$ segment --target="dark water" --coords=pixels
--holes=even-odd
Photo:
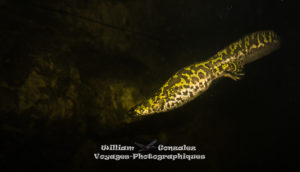
[[[279,169],[287,171],[295,168],[297,160],[294,152],[298,148],[297,139],[298,118],[296,108],[299,102],[297,62],[299,34],[295,17],[297,10],[292,2],[283,0],[266,1],[234,0],[220,1],[216,0],[206,1],[132,1],[32,1],[25,2],[13,1],[0,1],[1,12],[0,45],[0,128],[1,140],[0,156],[1,168],[20,171],[31,170],[56,171],[101,171],[108,168],[115,170],[132,167],[136,170],[170,170],[239,171],[270,170]],[[245,67],[245,76],[239,81],[235,82],[229,79],[220,79],[214,82],[207,92],[183,107],[170,112],[132,121],[128,117],[126,113],[128,109],[152,94],[157,89],[177,70],[187,65],[206,59],[236,39],[250,32],[271,29],[280,35],[283,46],[277,51]],[[155,139],[159,140],[155,145],[189,145],[198,147],[196,152],[184,152],[195,154],[205,154],[206,160],[162,160],[130,160],[114,161],[96,160],[93,153],[111,154],[115,152],[101,152],[101,145],[118,144],[133,146],[135,142],[146,144]],[[152,153],[162,153],[152,149]]]

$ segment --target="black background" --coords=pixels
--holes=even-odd
[[[128,166],[140,171],[149,170],[176,170],[193,171],[197,169],[208,171],[251,171],[264,170],[269,171],[279,169],[286,171],[294,169],[297,161],[298,115],[297,107],[299,102],[298,61],[299,32],[297,26],[299,20],[296,16],[297,10],[292,1],[279,0],[269,1],[232,0],[224,1],[126,1],[31,1],[26,2],[12,1],[1,1],[0,55],[1,75],[1,143],[0,154],[1,168],[21,171],[30,170],[57,171],[99,171],[109,168],[113,170],[125,170]],[[245,77],[236,82],[226,78],[214,82],[208,91],[192,102],[174,111],[149,117],[127,124],[117,121],[97,123],[98,116],[116,113],[123,121],[127,109],[115,110],[113,103],[102,104],[98,109],[89,96],[94,95],[93,88],[86,82],[96,78],[102,91],[98,92],[99,96],[105,95],[111,80],[135,85],[137,94],[147,97],[177,70],[189,64],[205,59],[241,36],[254,31],[272,29],[280,35],[282,43],[279,50],[245,67]],[[50,118],[46,111],[41,117],[32,118],[31,114],[40,114],[36,109],[18,110],[19,91],[28,76],[27,72],[34,67],[30,54],[38,52],[42,55],[57,54],[53,58],[66,69],[65,64],[72,64],[78,69],[84,88],[78,87],[80,99],[76,104],[79,108],[72,118]],[[101,144],[116,144],[131,145],[135,142],[146,144],[158,138],[158,144],[173,145],[190,145],[197,146],[197,153],[206,155],[206,159],[189,161],[183,160],[171,161],[113,161],[95,160],[93,154],[100,151]],[[101,14],[95,8],[102,3],[109,4]],[[64,90],[48,93],[57,98]],[[107,39],[103,39],[100,35],[107,35]],[[120,94],[113,94],[119,100]],[[106,14],[112,17],[105,18]]]

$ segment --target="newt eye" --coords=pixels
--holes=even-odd
[[[136,105],[133,107],[128,111],[128,115],[132,117],[136,117],[138,116],[145,115],[143,114],[147,112],[147,111],[144,106],[143,104],[140,104]]]

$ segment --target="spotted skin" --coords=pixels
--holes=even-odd
[[[244,75],[243,70],[244,65],[252,62],[270,53],[279,48],[280,41],[278,35],[273,31],[259,31],[247,35],[219,51],[212,57],[205,61],[189,65],[179,70],[151,97],[142,103],[132,108],[131,111],[134,115],[139,116],[149,115],[168,111],[179,107],[194,99],[202,93],[206,91],[214,80],[221,77],[228,77],[234,80],[239,80]]]

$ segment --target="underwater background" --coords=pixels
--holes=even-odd
[[[1,171],[30,171],[100,171],[105,169],[116,170],[132,167],[136,170],[194,170],[217,171],[291,170],[296,167],[297,131],[299,124],[296,110],[299,103],[299,81],[297,60],[299,56],[299,34],[296,4],[292,1],[284,0],[166,0],[162,1],[158,0],[46,0],[42,1],[32,0],[23,1],[11,0],[0,0],[1,21],[0,36],[0,157]],[[133,119],[126,114],[129,109],[154,93],[177,70],[190,64],[204,60],[242,36],[260,30],[274,30],[281,38],[281,49],[245,67],[245,76],[237,82],[227,78],[216,80],[207,91],[193,101],[175,110],[143,118]],[[205,160],[162,160],[132,160],[108,161],[95,159],[94,153],[100,152],[101,145],[117,144],[134,146],[134,141],[145,144],[158,139],[158,144],[169,145],[190,145],[197,146],[197,152],[206,156]]]

